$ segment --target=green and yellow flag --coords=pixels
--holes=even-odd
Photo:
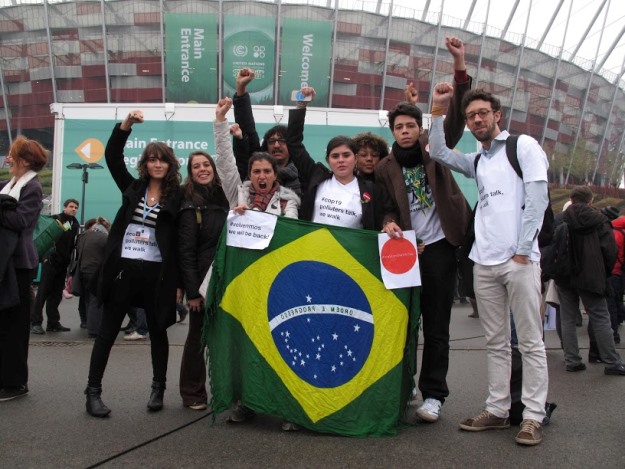
[[[353,436],[378,436],[395,434],[413,386],[416,340],[419,316],[419,289],[386,290],[381,279],[376,232],[325,226],[279,217],[270,246],[262,251],[227,246],[225,226],[213,267],[213,273],[208,293],[208,319],[204,334],[209,351],[212,406],[215,414],[229,409],[234,400],[240,399],[244,405],[258,412],[274,415],[315,431]]]

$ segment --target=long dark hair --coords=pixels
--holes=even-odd
[[[169,195],[179,190],[180,186],[181,178],[179,174],[180,164],[174,153],[173,149],[163,142],[152,142],[147,145],[142,154],[137,167],[140,179],[148,183],[150,178],[147,168],[147,162],[150,157],[155,157],[169,164],[168,170],[162,184],[161,200],[165,201]]]
[[[187,174],[182,189],[185,200],[190,201],[194,206],[199,207],[203,206],[212,201],[229,209],[229,205],[223,190],[221,180],[218,174],[214,160],[208,153],[201,151],[196,151],[189,155],[187,166]],[[194,182],[192,178],[192,166],[194,158],[204,156],[209,162],[213,170],[213,179],[209,184],[203,185]]]

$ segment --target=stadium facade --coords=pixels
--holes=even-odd
[[[412,81],[418,89],[421,109],[428,111],[432,87],[435,82],[452,80],[452,61],[444,46],[444,36],[456,35],[465,41],[467,65],[476,85],[492,92],[502,99],[504,127],[515,133],[528,133],[542,143],[551,160],[551,177],[553,181],[590,182],[601,185],[617,184],[623,173],[625,96],[618,77],[589,71],[593,66],[565,61],[556,49],[550,53],[528,47],[524,38],[514,43],[500,38],[501,30],[453,19],[429,21],[417,12],[397,7],[392,14],[364,6],[366,2],[323,2],[325,6],[280,2],[184,0],[51,1],[0,6],[0,155],[5,154],[12,137],[21,133],[39,140],[51,149],[55,116],[50,111],[50,103],[214,103],[220,96],[233,94],[236,71],[246,65],[258,71],[250,90],[254,104],[292,106],[291,93],[307,83],[318,90],[317,107],[385,110],[402,100],[405,85]]]

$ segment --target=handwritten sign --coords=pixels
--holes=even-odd
[[[227,221],[227,245],[229,246],[260,250],[264,249],[269,245],[274,233],[277,220],[277,216],[253,210],[246,210],[243,215],[238,215],[231,211],[228,216]]]

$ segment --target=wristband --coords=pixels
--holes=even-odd
[[[434,105],[432,108],[431,113],[432,117],[439,117],[444,116],[447,110],[446,108],[442,106]]]

